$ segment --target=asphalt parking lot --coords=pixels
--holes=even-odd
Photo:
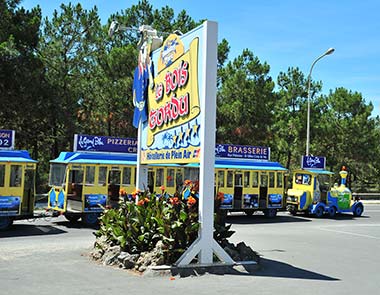
[[[267,219],[260,214],[250,216],[234,213],[227,218],[227,222],[232,224],[232,229],[237,232],[229,239],[235,243],[243,241],[261,255],[260,269],[251,273],[240,273],[232,275],[218,275],[208,274],[196,277],[144,277],[122,270],[97,264],[89,259],[88,254],[94,242],[93,229],[84,227],[79,223],[72,225],[62,217],[33,220],[17,221],[11,230],[0,233],[0,282],[2,293],[7,294],[117,294],[124,292],[131,294],[222,294],[231,293],[236,294],[246,292],[264,294],[378,294],[379,282],[378,266],[380,265],[380,204],[366,204],[364,215],[356,219],[350,214],[340,215],[333,219],[325,218],[318,219],[301,215],[294,217],[282,211],[275,219]]]

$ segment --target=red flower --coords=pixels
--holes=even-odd
[[[196,200],[194,197],[190,196],[187,200],[187,203],[190,207],[196,204],[197,201]]]
[[[140,200],[137,202],[137,206],[143,206],[144,204],[144,200]]]
[[[224,198],[224,193],[222,192],[218,192],[217,195],[216,199],[222,202],[223,202]]]
[[[140,190],[136,188],[132,193],[133,198],[136,198],[136,195],[139,195],[141,191]]]
[[[163,184],[160,188],[160,189],[162,192],[163,193],[166,189],[166,188]]]
[[[169,199],[171,204],[173,205],[177,205],[181,202],[180,201],[178,197],[174,197]]]

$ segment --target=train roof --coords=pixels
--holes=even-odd
[[[263,161],[254,160],[250,159],[241,159],[225,158],[221,158],[215,157],[215,168],[223,169],[227,169],[229,168],[233,169],[250,170],[259,170],[280,171],[287,171],[287,169],[277,162]],[[193,164],[188,164],[187,166],[193,167],[197,167],[200,165],[197,163]]]
[[[137,154],[108,153],[88,152],[61,152],[58,158],[50,161],[50,163],[55,163],[66,164],[70,163],[77,164],[98,164],[121,165],[136,165],[137,158]]]
[[[121,165],[136,165],[137,158],[137,154],[133,154],[90,152],[61,152],[58,158],[50,161],[50,163],[55,163],[66,164],[70,163],[75,164],[98,164]],[[261,161],[245,159],[237,159],[221,158],[215,157],[215,168],[227,169],[258,170],[287,171],[281,164],[277,162]],[[199,167],[199,163],[183,164],[185,165],[177,164],[161,164],[156,163],[149,166],[185,167]]]
[[[330,171],[321,169],[297,169],[299,170],[295,170],[294,173],[310,172],[311,173],[316,174],[333,175],[334,173]]]
[[[9,162],[28,163],[36,163],[39,161],[34,160],[30,157],[29,152],[25,150],[0,150],[0,162]]]

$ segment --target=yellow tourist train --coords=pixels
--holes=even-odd
[[[90,225],[96,223],[103,208],[117,206],[121,190],[125,193],[125,197],[131,198],[136,183],[137,143],[133,139],[114,141],[110,141],[108,137],[99,137],[87,135],[76,135],[74,142],[75,152],[62,152],[57,159],[51,161],[49,180],[50,190],[48,194],[48,207],[57,213],[63,214],[69,221],[76,221],[81,218],[83,222]],[[278,163],[265,160],[241,159],[229,159],[221,157],[216,157],[215,164],[215,192],[222,192],[225,196],[220,208],[229,211],[242,211],[249,215],[257,211],[263,211],[265,216],[274,217],[279,209],[283,209],[285,205],[284,198],[285,185],[284,180],[286,169]],[[161,195],[163,189],[171,196],[182,188],[184,180],[198,181],[199,177],[199,167],[193,164],[181,165],[150,165],[148,169],[146,189]],[[124,143],[115,149],[111,144],[116,142]]]

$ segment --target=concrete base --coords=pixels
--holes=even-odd
[[[160,265],[162,266],[151,266],[144,272],[143,276],[153,277],[174,276],[186,277],[191,276],[198,276],[206,274],[213,274],[222,275],[226,274],[243,275],[249,275],[260,268],[259,262],[253,261],[243,261],[241,262],[236,262],[232,265],[227,265],[223,263],[215,263],[211,265],[191,264],[182,267],[174,266]]]

